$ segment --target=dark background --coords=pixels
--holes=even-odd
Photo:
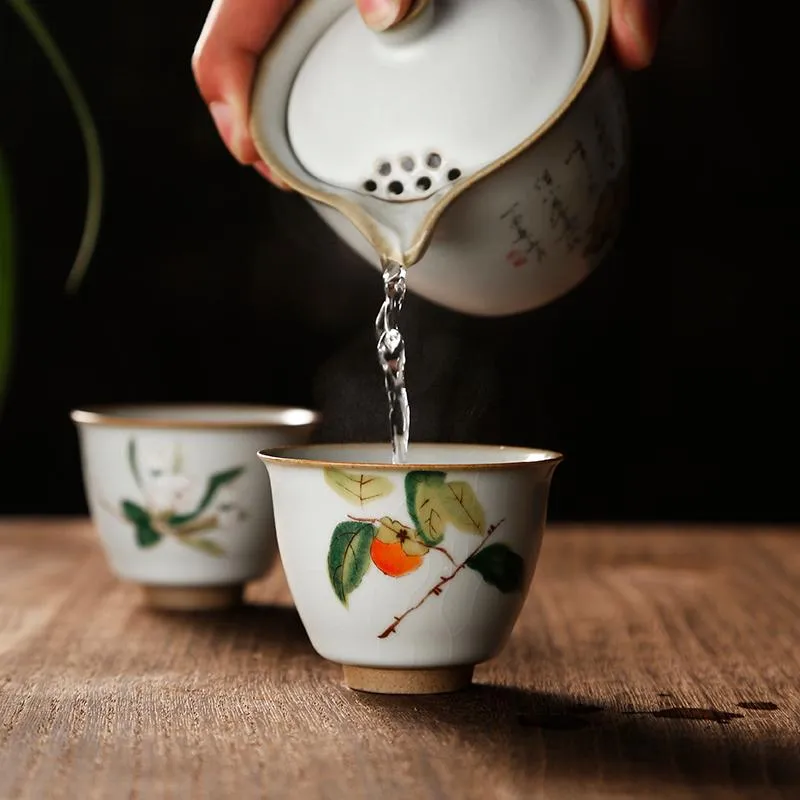
[[[545,309],[509,319],[474,321],[411,297],[405,311],[414,438],[524,444],[560,449],[568,456],[555,477],[552,518],[797,521],[798,315],[797,137],[781,110],[792,98],[789,28],[723,1],[686,0],[673,19],[656,63],[645,73],[628,76],[635,146],[633,203],[618,250],[583,286]],[[80,234],[85,204],[83,147],[63,93],[40,52],[5,4],[0,4],[0,137],[15,177],[21,264],[16,358],[10,391],[0,419],[0,513],[73,513],[85,511],[76,436],[67,412],[82,404],[127,401],[249,401],[316,405],[328,416],[320,438],[389,439],[380,379],[374,359],[372,323],[382,294],[379,275],[339,243],[300,198],[281,193],[228,157],[194,88],[189,59],[209,0],[180,0],[159,4],[42,0],[36,4],[81,81],[95,114],[104,147],[107,191],[101,240],[87,280],[78,297],[65,297],[63,286]]]

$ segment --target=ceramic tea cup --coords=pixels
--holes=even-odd
[[[562,455],[545,450],[454,444],[411,444],[407,465],[392,466],[390,446],[382,444],[331,444],[269,449],[258,453],[270,476],[279,550],[291,593],[312,645],[322,657],[343,665],[345,683],[351,688],[375,693],[426,694],[454,691],[471,684],[475,665],[495,657],[507,642],[531,584],[544,531],[551,478]]]
[[[159,608],[195,610],[227,607],[241,602],[245,583],[265,575],[277,555],[269,480],[255,455],[259,448],[307,442],[319,422],[318,413],[303,408],[223,405],[123,405],[75,410],[70,414],[78,429],[85,491],[91,515],[111,570],[121,579],[141,585],[146,603]]]

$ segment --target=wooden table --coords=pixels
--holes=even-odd
[[[236,611],[188,615],[157,613],[143,609],[137,589],[117,582],[109,573],[86,521],[6,521],[0,524],[0,799],[244,798],[354,800],[505,798],[800,798],[800,531],[658,527],[647,528],[550,526],[531,597],[503,656],[477,670],[475,688],[450,696],[403,698],[358,694],[340,686],[340,669],[321,660],[310,648],[279,571],[248,589],[248,605]]]

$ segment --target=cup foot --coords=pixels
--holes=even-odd
[[[451,693],[467,688],[473,681],[474,665],[469,665],[430,669],[395,669],[373,668],[343,665],[344,683],[351,689],[369,693],[402,695]]]
[[[183,611],[195,611],[216,610],[234,607],[242,603],[244,591],[244,584],[199,587],[195,586],[160,586],[148,585],[142,586],[145,604],[151,607],[164,610]]]

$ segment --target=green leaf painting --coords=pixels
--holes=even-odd
[[[371,523],[350,521],[339,524],[333,532],[328,555],[328,570],[331,583],[337,596],[342,603],[347,607],[349,596],[360,584],[370,564],[370,550],[375,532],[375,528]]]
[[[433,471],[415,471],[408,474],[405,480],[408,512],[418,529],[423,540],[432,546],[438,545],[443,539],[447,525],[451,524],[461,532],[483,535],[486,526],[484,510],[471,486],[465,482],[446,482],[446,473]]]
[[[342,497],[349,502],[362,506],[389,494],[393,488],[392,484],[388,479],[383,477],[343,471],[338,469],[329,468],[324,470],[324,477],[327,484]]]
[[[149,513],[143,508],[137,504],[131,501],[126,500],[121,503],[122,510],[126,519],[136,525],[150,524],[151,518]]]
[[[121,505],[123,513],[126,519],[134,525],[137,544],[142,548],[149,548],[159,543],[162,538],[161,534],[154,530],[152,526],[152,519],[150,513],[137,504],[131,501],[123,501]]]
[[[486,525],[484,510],[478,500],[472,487],[465,482],[446,483],[442,490],[440,499],[446,518],[450,522],[460,531],[479,535],[483,535]]]
[[[135,439],[131,439],[128,444],[127,451],[128,465],[137,487],[141,488],[142,484],[137,462],[136,443]]]
[[[157,545],[163,537],[158,533],[148,524],[136,525],[136,532],[135,530],[137,544],[142,548],[148,548]]]
[[[205,511],[214,499],[219,489],[237,479],[244,471],[244,467],[238,467],[214,474],[208,479],[204,495],[195,509],[189,513],[172,515],[169,519],[169,524],[177,526],[184,525],[197,519],[203,511]]]
[[[518,592],[523,588],[525,569],[523,559],[516,553],[504,544],[492,544],[477,552],[467,560],[467,566],[481,575],[486,582],[504,593]]]
[[[225,550],[217,543],[212,540],[206,539],[194,539],[192,542],[192,546],[197,550],[205,553],[211,556],[217,557],[221,557],[225,555]]]
[[[432,546],[438,545],[443,539],[447,522],[447,512],[442,501],[444,491],[446,474],[442,472],[417,472],[409,472],[405,480],[407,510],[423,541]]]
[[[148,507],[146,499],[141,503],[125,498],[119,504],[119,517],[133,526],[136,545],[143,549],[152,549],[167,537],[197,551],[216,558],[225,556],[226,551],[218,542],[200,535],[223,530],[221,514],[234,514],[238,520],[245,519],[245,512],[230,501],[213,506],[221,489],[235,482],[245,471],[244,467],[238,466],[215,472],[207,478],[203,492],[197,504],[191,511],[179,513],[172,509]],[[143,496],[147,497],[147,489],[139,466],[136,440],[132,438],[128,442],[126,450],[127,463],[135,484]],[[176,447],[169,479],[182,474],[183,460],[180,449]]]
[[[434,584],[422,598],[393,620],[377,638],[385,639],[394,634],[405,618],[431,599],[441,595],[446,585],[467,569],[478,573],[485,583],[504,594],[522,592],[526,568],[523,558],[506,544],[491,540],[504,520],[487,527],[485,511],[473,487],[466,481],[448,481],[445,471],[418,470],[407,473],[404,482],[406,508],[410,523],[390,516],[360,517],[350,516],[334,528],[328,551],[328,574],[335,596],[347,608],[351,594],[358,588],[373,565],[384,575],[398,579],[415,572],[432,552],[447,560],[451,569]],[[392,490],[391,482],[387,477],[330,469],[325,471],[325,480],[332,489],[349,503],[361,505],[389,494]],[[480,540],[466,558],[458,563],[445,544],[450,529]]]

